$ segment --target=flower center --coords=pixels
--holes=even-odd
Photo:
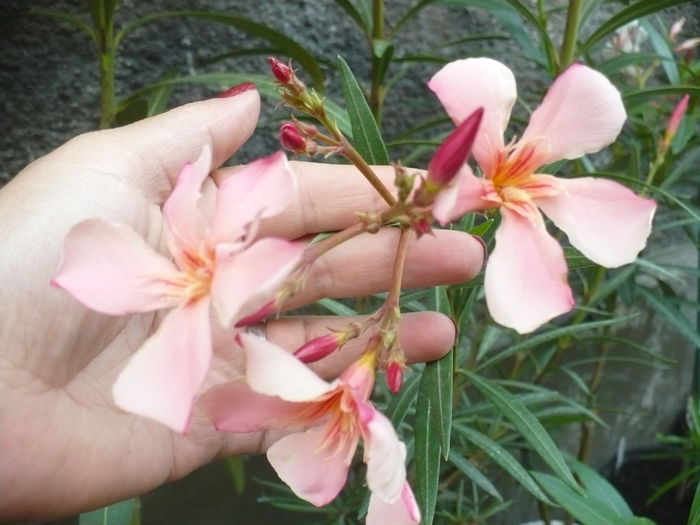
[[[180,257],[176,260],[176,264],[183,270],[168,282],[173,285],[173,294],[181,298],[185,301],[194,301],[209,294],[211,288],[211,284],[215,268],[215,259],[213,251],[206,249],[196,253],[185,249],[179,253]]]
[[[487,175],[483,182],[485,190],[484,198],[495,206],[504,206],[521,215],[533,219],[540,216],[534,199],[556,195],[564,191],[563,186],[552,175],[537,174],[536,170],[542,165],[541,157],[537,152],[537,141],[524,144],[511,143],[502,151],[494,164],[493,172]]]

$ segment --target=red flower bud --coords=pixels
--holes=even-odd
[[[428,167],[428,180],[442,187],[448,184],[457,174],[469,156],[481,122],[484,110],[480,107],[476,110],[451,133],[440,146],[433,157]]]
[[[268,60],[271,70],[276,79],[282,84],[288,84],[292,79],[294,75],[293,71],[289,65],[285,64],[278,59],[274,57],[269,57]]]
[[[307,142],[300,132],[298,127],[295,123],[289,122],[281,124],[279,135],[279,141],[284,148],[294,153],[307,153]]]
[[[388,364],[386,372],[386,379],[387,385],[389,389],[393,394],[397,394],[400,390],[403,382],[404,374],[404,368],[402,364],[396,361],[393,361]]]
[[[272,299],[263,305],[263,306],[253,313],[241,319],[235,323],[235,327],[238,328],[252,325],[262,321],[277,310],[276,300]]]
[[[295,356],[304,363],[309,363],[317,361],[327,356],[341,346],[346,341],[342,333],[331,333],[326,335],[310,340],[294,352]]]

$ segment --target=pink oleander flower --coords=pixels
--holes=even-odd
[[[554,81],[541,104],[533,113],[521,138],[505,144],[503,135],[516,97],[515,79],[507,67],[491,58],[458,60],[445,66],[428,82],[455,123],[459,124],[478,107],[484,107],[484,117],[471,151],[484,177],[476,177],[467,164],[460,175],[458,192],[438,194],[433,210],[434,217],[442,224],[473,211],[499,207],[501,214],[501,223],[496,233],[496,246],[488,261],[485,276],[485,291],[489,311],[496,321],[521,333],[530,332],[554,317],[570,310],[575,303],[567,281],[567,268],[562,249],[547,231],[540,210],[568,235],[570,243],[595,263],[611,268],[632,262],[645,246],[656,205],[652,200],[641,198],[625,187],[609,180],[589,177],[567,179],[537,172],[541,167],[561,159],[573,159],[599,150],[614,141],[627,117],[619,93],[603,75],[581,64],[573,64]]]
[[[301,498],[317,506],[326,505],[334,499],[345,484],[351,462],[360,439],[364,441],[364,458],[367,465],[367,482],[371,492],[367,523],[371,525],[407,525],[420,523],[420,515],[411,490],[406,480],[405,446],[398,438],[389,420],[368,401],[374,384],[374,357],[366,356],[354,363],[336,380],[330,383],[323,380],[292,355],[261,338],[242,333],[238,338],[246,353],[246,382],[232,382],[214,387],[201,398],[202,407],[218,429],[228,432],[243,433],[272,429],[307,428],[287,435],[268,448],[267,457],[278,475]],[[385,522],[386,516],[393,518]]]
[[[210,171],[211,153],[207,146],[196,162],[183,167],[172,193],[163,206],[165,229],[172,260],[155,251],[135,232],[125,225],[94,218],[78,223],[66,236],[62,262],[53,284],[66,290],[87,307],[106,314],[123,315],[172,308],[156,331],[132,357],[117,379],[112,391],[116,404],[126,411],[156,420],[179,432],[187,430],[193,400],[205,377],[212,354],[210,306],[214,309],[223,328],[259,308],[271,298],[299,260],[303,246],[274,238],[254,239],[259,218],[277,214],[287,206],[293,192],[293,178],[284,154],[280,152],[247,165],[226,180],[216,192],[199,193]]]

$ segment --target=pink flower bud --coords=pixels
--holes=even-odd
[[[667,150],[680,125],[687,108],[689,101],[689,95],[685,94],[675,107],[669,119],[663,140],[663,146],[664,150]]]
[[[674,22],[670,28],[668,37],[671,42],[675,42],[676,39],[680,33],[686,21],[686,17],[681,17]]]
[[[278,59],[274,57],[269,57],[268,60],[271,70],[276,79],[282,84],[288,84],[292,79],[294,75],[293,71],[289,65],[285,64]]]
[[[241,319],[235,323],[235,327],[238,328],[252,325],[262,321],[277,310],[276,300],[272,299],[263,305],[263,306],[253,313]]]
[[[412,226],[414,230],[420,237],[424,234],[432,234],[431,223],[425,218],[420,218],[412,221]]]
[[[305,363],[309,363],[317,361],[327,356],[341,346],[346,341],[342,333],[332,333],[310,340],[294,352],[294,355],[301,361]]]
[[[387,385],[389,389],[393,394],[397,394],[400,390],[403,382],[404,374],[404,368],[402,364],[396,361],[393,361],[388,364],[386,372],[386,379]]]
[[[470,154],[484,111],[481,107],[476,110],[453,131],[440,146],[433,157],[428,167],[428,180],[441,187],[447,185],[457,174]]]
[[[290,122],[286,122],[281,125],[279,135],[279,141],[284,148],[294,153],[307,153],[307,142],[300,132],[299,127],[294,123]]]

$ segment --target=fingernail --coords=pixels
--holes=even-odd
[[[251,82],[245,82],[232,87],[219,95],[218,94],[218,98],[228,98],[233,97],[242,93],[245,92],[256,89],[256,85]]]
[[[489,254],[488,253],[488,249],[486,244],[482,237],[481,237],[477,235],[471,235],[472,237],[480,243],[483,251],[483,260],[481,268],[482,271],[486,266],[488,259]]]

